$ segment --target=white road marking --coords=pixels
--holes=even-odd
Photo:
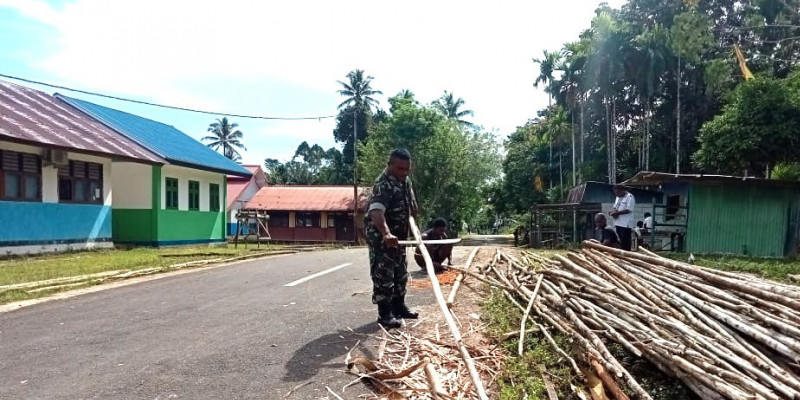
[[[284,285],[286,287],[291,287],[329,273],[346,267],[352,265],[352,263],[345,263],[317,273],[308,276]]]

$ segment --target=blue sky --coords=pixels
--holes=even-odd
[[[598,0],[565,0],[557,2],[487,1],[429,1],[385,2],[363,1],[297,1],[287,2],[235,0],[220,2],[197,0],[76,0],[70,1],[0,0],[0,73],[124,97],[191,108],[242,114],[277,116],[319,116],[336,114],[338,83],[351,69],[360,68],[375,77],[373,86],[385,93],[381,101],[407,87],[424,103],[432,101],[446,89],[463,98],[475,114],[473,121],[505,137],[547,103],[546,95],[531,86],[537,71],[530,59],[573,39],[588,25]],[[332,135],[335,119],[306,121],[267,121],[232,118],[245,134],[244,163],[261,163],[264,158],[288,159],[303,140],[328,148],[335,145]],[[155,108],[69,92],[65,94],[169,124],[198,139],[216,116]],[[26,84],[51,94],[58,90]]]

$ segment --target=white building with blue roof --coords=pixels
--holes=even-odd
[[[250,177],[252,173],[242,166],[228,159],[173,127],[159,122],[85,101],[57,94],[57,98],[80,110],[114,131],[145,148],[166,161],[166,165],[149,165],[140,163],[121,161],[113,163],[113,178],[111,183],[114,194],[112,221],[112,234],[114,243],[158,246],[223,242],[226,237],[226,175]]]

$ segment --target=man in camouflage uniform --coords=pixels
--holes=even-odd
[[[405,303],[406,285],[408,279],[405,248],[398,245],[398,240],[407,238],[409,234],[408,217],[416,214],[417,204],[410,180],[407,178],[410,167],[410,155],[407,150],[399,149],[391,153],[387,167],[376,179],[365,216],[365,233],[369,249],[371,275],[373,283],[373,303],[378,305],[379,316],[378,322],[386,328],[396,328],[401,325],[397,318],[416,319],[418,314],[409,310]]]

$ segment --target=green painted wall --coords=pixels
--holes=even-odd
[[[153,221],[153,211],[149,209],[113,209],[112,216],[112,233],[113,241],[118,243],[151,242],[155,240]]]
[[[162,177],[163,173],[161,166],[153,166],[151,175],[152,195],[151,209],[113,209],[112,218],[112,234],[114,242],[125,243],[135,243],[147,245],[192,243],[200,243],[212,241],[219,241],[225,238],[225,222],[226,186],[222,184],[222,206],[220,212],[167,210],[161,208]]]
[[[224,210],[217,212],[191,211],[167,210],[160,210],[158,218],[158,242],[219,240],[224,238],[224,227],[225,223]]]
[[[787,188],[739,185],[721,185],[715,186],[694,184],[690,191],[689,220],[686,241],[686,248],[688,252],[737,254],[761,257],[782,257],[792,255],[796,248],[797,210],[800,199],[797,190]]]
[[[154,166],[152,173],[152,193],[151,216],[151,224],[150,241],[158,241],[159,213],[154,210],[161,210],[161,188],[162,184],[161,180],[162,176],[162,166]]]

